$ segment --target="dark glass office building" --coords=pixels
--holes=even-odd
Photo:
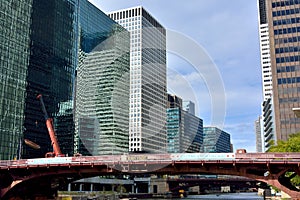
[[[109,106],[99,108],[98,116],[102,119],[108,119],[112,115],[111,122],[119,122],[117,126],[112,126],[107,121],[105,126],[113,128],[116,138],[120,133],[119,129],[128,130],[129,79],[122,75],[129,70],[129,36],[127,31],[125,35],[118,35],[125,30],[86,0],[28,0],[24,1],[14,0],[0,1],[0,78],[0,160],[6,159],[44,157],[46,152],[52,152],[51,141],[45,123],[44,115],[39,100],[35,97],[42,93],[48,115],[53,118],[53,122],[62,153],[72,155],[74,151],[75,129],[75,95],[76,69],[80,69],[88,63],[92,66],[97,66],[106,72],[102,75],[95,88],[96,101],[108,102],[111,96],[115,105],[119,108],[103,114]],[[26,145],[25,139],[35,143],[41,148],[32,148],[38,146]],[[119,90],[113,90],[113,95],[109,96],[105,94],[115,86]],[[128,143],[124,139],[122,148],[128,149]],[[128,138],[128,134],[123,133],[122,139]],[[97,89],[103,91],[96,93]],[[86,72],[92,74],[92,70]],[[83,72],[78,70],[79,75]],[[114,74],[108,77],[109,73]],[[83,97],[79,92],[78,96]],[[98,106],[103,106],[100,102]]]
[[[186,148],[185,152],[190,153],[194,153],[203,152],[203,120],[192,114],[187,111],[182,110],[182,114],[184,123],[184,127],[182,141],[182,145],[185,149]]]
[[[25,104],[24,135],[24,139],[28,139],[38,144],[41,148],[37,150],[25,145],[23,147],[22,158],[39,157],[43,157],[45,153],[52,150],[51,143],[45,124],[45,119],[39,101],[35,98],[39,94],[43,95],[46,108],[50,116],[54,118],[54,123],[59,123],[59,116],[69,115],[69,110],[72,110],[72,105],[65,103],[71,101],[73,97],[73,86],[77,57],[76,44],[77,14],[77,6],[74,0],[33,0],[32,6],[30,32],[29,39],[30,39],[29,48],[30,52],[27,70]],[[59,126],[60,130],[56,128],[56,132],[60,135],[72,134],[66,126]]]
[[[216,127],[204,127],[203,130],[204,136],[203,145],[203,149],[205,153],[227,153],[232,151],[231,148],[231,144],[230,135],[226,132]]]
[[[1,78],[0,85],[0,160],[7,159],[12,159],[18,157],[23,132],[25,97],[27,73],[27,68],[29,63],[30,51],[28,45],[30,41],[29,37],[30,33],[30,22],[31,18],[30,14],[32,11],[32,1],[5,0],[0,2],[0,80]]]
[[[192,114],[186,111],[182,110],[182,99],[176,95],[172,95],[168,94],[167,123],[167,153],[184,153],[182,152],[190,153],[194,153],[201,152],[203,148],[203,120]]]
[[[0,38],[0,75],[1,79],[0,118],[0,159],[28,158],[33,157],[44,157],[45,153],[52,150],[48,133],[45,124],[45,119],[39,102],[36,98],[37,94],[42,94],[49,114],[58,123],[57,119],[58,115],[63,116],[65,111],[73,110],[71,105],[64,102],[71,102],[73,95],[73,85],[77,56],[76,44],[77,14],[77,6],[74,0],[30,0],[24,1],[8,0],[0,2],[0,23],[1,27]],[[27,139],[37,144],[41,147],[38,149],[25,145],[24,140]],[[68,128],[62,127],[56,130],[64,135],[70,133]]]

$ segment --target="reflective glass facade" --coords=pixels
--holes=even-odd
[[[182,99],[176,96],[177,95],[172,95],[168,94],[167,123],[167,153],[181,153],[185,152],[189,153],[202,152],[203,148],[203,120],[188,112],[182,109],[183,103]],[[189,105],[194,105],[194,103],[189,100]]]
[[[179,108],[168,108],[167,111],[167,152],[170,153],[180,153],[181,151],[180,147],[181,137],[183,131],[183,127],[182,125],[183,123],[181,117],[181,109]]]
[[[79,31],[80,35],[79,56],[79,61],[77,71],[76,85],[75,122],[75,151],[85,155],[119,154],[128,152],[129,100],[129,77],[130,67],[129,63],[130,49],[130,36],[128,31],[115,22],[102,12],[86,0],[81,0],[79,7]]]
[[[73,129],[72,111],[73,107],[72,103],[65,103],[73,101],[73,86],[75,71],[77,60],[77,39],[76,35],[77,27],[77,5],[75,0],[55,0],[51,1],[43,0],[29,0],[25,1],[9,0],[0,2],[0,22],[1,26],[0,39],[1,90],[0,113],[1,117],[0,128],[0,147],[1,151],[0,155],[0,159],[44,157],[46,152],[52,151],[49,135],[45,125],[45,119],[40,104],[36,97],[39,93],[43,95],[48,114],[53,118],[56,126],[55,130],[59,136],[59,140],[63,140],[70,137],[74,132]],[[35,149],[25,144],[23,139],[27,139],[39,145],[41,149]],[[73,148],[69,148],[69,143],[66,150],[63,148],[66,154],[73,153]],[[66,121],[66,115],[70,119]]]
[[[186,150],[184,151],[188,153],[193,153],[202,152],[203,150],[203,120],[192,114],[191,114],[187,111],[183,111],[184,129],[183,135],[181,141],[182,139],[182,150]]]
[[[7,159],[13,159],[19,157],[20,144],[22,143],[22,137],[23,131],[25,98],[27,69],[29,62],[29,55],[30,51],[28,45],[30,41],[29,37],[30,31],[30,22],[31,18],[30,14],[32,11],[32,1],[4,0],[6,1],[0,1],[0,80],[1,78],[0,85],[0,160]]]
[[[215,127],[204,127],[203,130],[204,137],[203,144],[204,144],[203,149],[205,153],[224,153],[231,152],[231,146],[230,135],[226,132],[222,130]]]
[[[53,118],[55,131],[63,154],[71,155],[76,152],[90,153],[85,145],[80,134],[88,136],[88,140],[93,142],[92,149],[98,152],[109,153],[113,150],[119,153],[128,151],[129,81],[129,33],[86,0],[29,0],[25,1],[11,0],[0,1],[0,22],[1,26],[0,39],[0,75],[1,79],[0,88],[0,159],[44,157],[46,152],[53,152],[40,103],[35,97],[42,93],[48,115]],[[41,149],[35,149],[25,144],[24,139],[29,140],[39,145]],[[75,69],[77,69],[77,89],[75,88],[76,76]],[[77,92],[78,101],[74,101],[75,93]],[[74,111],[74,105],[78,105],[75,116]],[[90,128],[91,124],[98,132]]]
[[[65,104],[73,99],[73,86],[77,56],[76,46],[77,14],[77,6],[74,0],[33,0],[32,5],[30,32],[30,41],[29,45],[30,53],[26,79],[27,83],[26,87],[24,133],[24,139],[28,139],[40,145],[41,149],[37,150],[23,144],[22,158],[39,157],[44,157],[45,153],[52,151],[50,139],[45,124],[45,119],[39,101],[35,98],[39,94],[43,94],[45,104],[49,115],[53,118],[55,123],[60,123],[58,118],[65,115],[69,116],[69,111],[73,108],[72,104]],[[63,136],[57,138],[61,139],[72,130],[65,126],[60,126],[56,128],[57,134]]]

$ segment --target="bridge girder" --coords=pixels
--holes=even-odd
[[[236,175],[250,178],[265,182],[278,188],[288,194],[294,199],[300,199],[300,192],[291,187],[290,180],[284,176],[287,171],[293,171],[299,175],[299,165],[295,163],[288,164],[263,162],[244,161],[242,162],[230,161],[222,162],[212,161],[208,162],[200,161],[172,161],[160,162],[148,160],[140,161],[108,162],[110,163],[100,162],[85,162],[73,164],[57,164],[35,165],[28,166],[24,168],[18,167],[12,167],[0,170],[0,177],[4,178],[0,185],[1,187],[0,199],[9,199],[16,191],[20,192],[24,187],[26,190],[26,183],[30,182],[32,186],[32,180],[45,180],[50,177],[54,180],[60,179],[59,184],[66,184],[75,180],[78,179],[100,175],[117,175],[121,173],[126,174],[182,174],[213,174]],[[52,186],[54,181],[49,181],[48,185]],[[53,187],[53,190],[57,189],[59,187]],[[39,181],[35,184],[38,185]]]

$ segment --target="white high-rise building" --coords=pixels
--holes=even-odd
[[[268,24],[266,23],[264,24],[259,24],[259,28],[260,46],[261,61],[262,75],[263,95],[263,99],[266,100],[271,97],[272,93],[272,74],[271,67],[270,52],[269,35]]]
[[[259,137],[257,137],[256,143],[260,143],[263,147],[262,150],[267,150],[270,146],[270,145],[274,140],[276,143],[275,125],[275,121],[273,113],[273,102],[272,93],[273,89],[272,78],[271,57],[270,42],[269,32],[269,28],[266,9],[267,9],[265,0],[258,0],[258,11],[259,9],[258,16],[259,28],[260,50],[260,57],[262,77],[263,100],[262,107],[262,120],[260,124],[261,128],[261,132],[263,140],[259,142]]]
[[[129,145],[129,151],[162,152],[166,152],[166,146],[167,142],[166,135],[166,107],[167,103],[166,84],[166,29],[150,15],[143,7],[140,6],[111,12],[107,15],[129,31],[131,35],[130,52],[130,88]]]
[[[193,115],[195,115],[195,106],[194,102],[193,102],[189,100],[184,100],[183,103],[183,107],[182,105],[183,109],[184,110]]]

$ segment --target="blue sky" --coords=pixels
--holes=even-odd
[[[198,45],[207,55],[213,64],[211,67],[217,70],[218,74],[215,76],[216,84],[221,84],[224,89],[224,99],[218,90],[209,82],[203,76],[205,68],[194,70],[193,66],[190,61],[186,59],[189,55],[183,56],[173,54],[169,52],[167,57],[168,81],[168,91],[176,94],[184,99],[190,99],[196,102],[197,106],[197,115],[204,120],[204,126],[208,126],[215,125],[212,115],[219,115],[225,119],[223,125],[217,124],[231,135],[231,139],[235,149],[240,148],[245,148],[251,152],[255,152],[255,137],[254,122],[260,114],[261,110],[262,95],[261,76],[258,33],[257,10],[257,5],[256,0],[189,0],[185,1],[181,0],[111,0],[89,0],[95,5],[104,12],[108,12],[121,9],[138,6],[142,6],[168,30],[178,33],[186,39]],[[219,106],[225,104],[225,112],[218,113]],[[193,52],[186,51],[186,55]],[[213,107],[217,110],[212,111]]]

